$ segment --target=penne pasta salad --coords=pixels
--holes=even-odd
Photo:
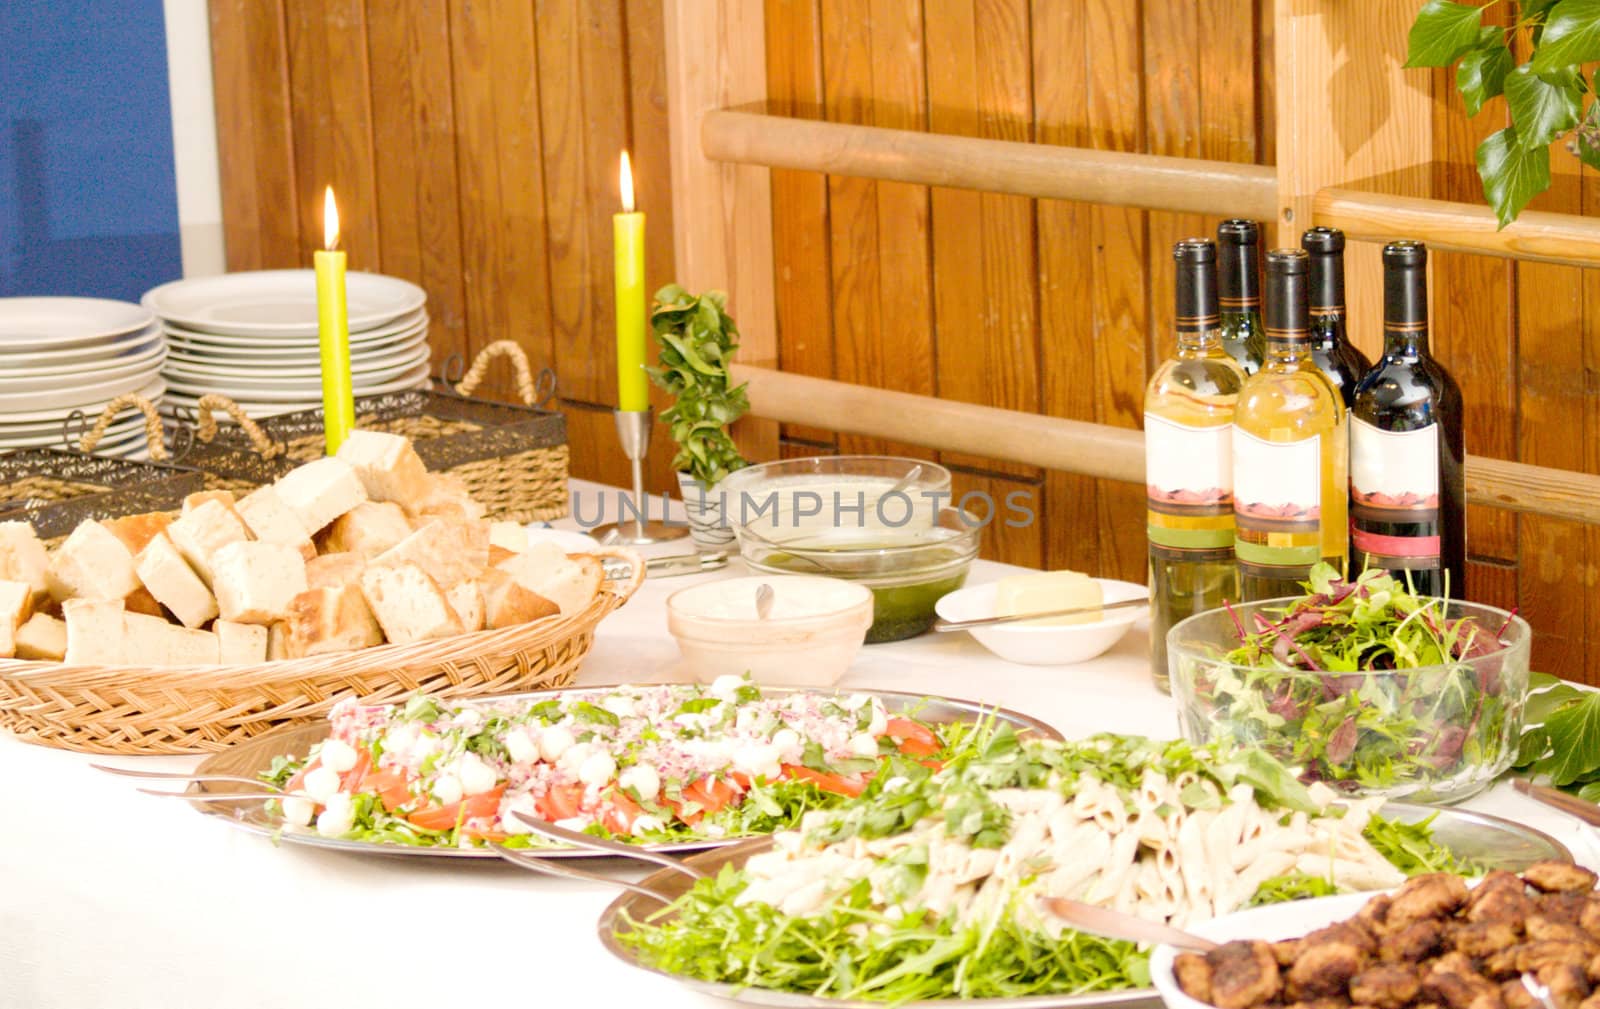
[[[1182,926],[1257,902],[1394,887],[1414,872],[1463,868],[1429,839],[1427,826],[1394,824],[1377,813],[1381,798],[1336,804],[1331,789],[1305,785],[1263,752],[1107,735],[1072,744],[1023,740],[1001,727],[979,751],[940,770],[911,768],[873,782],[861,798],[840,808],[806,813],[796,829],[778,833],[771,848],[698,884],[660,921],[633,921],[618,938],[656,968],[707,980],[839,997],[899,1001],[946,997],[984,998],[1139,987],[1149,984],[1145,955],[1132,944],[1071,932],[1038,898],[1059,895]]]

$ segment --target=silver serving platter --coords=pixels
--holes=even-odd
[[[486,847],[456,848],[405,845],[323,837],[312,830],[285,823],[259,800],[217,801],[195,802],[196,808],[239,828],[283,842],[345,852],[384,856],[499,860],[494,850]],[[1038,738],[1061,740],[1061,734],[1042,721],[1014,711],[976,702],[903,692],[872,690],[830,691],[800,688],[764,687],[761,692],[769,697],[811,693],[833,696],[867,695],[879,699],[891,714],[915,711],[917,719],[933,724],[971,722],[988,717]],[[307,724],[284,726],[214,754],[199,764],[196,774],[226,774],[255,778],[269,770],[275,756],[301,757],[329,735],[326,721]],[[591,699],[624,685],[569,688],[471,698],[472,703],[572,698]],[[644,850],[677,854],[734,846],[750,838],[709,839],[639,846]],[[526,854],[554,858],[606,858],[593,851],[551,846],[522,849]],[[198,793],[237,791],[238,784],[195,782],[187,790]],[[625,685],[644,690],[670,684]]]
[[[1394,802],[1385,804],[1379,812],[1387,818],[1411,824],[1433,815],[1433,837],[1460,858],[1473,860],[1488,867],[1517,872],[1542,859],[1572,860],[1570,851],[1556,839],[1540,831],[1506,819],[1467,810]],[[628,891],[603,911],[596,928],[601,942],[610,953],[629,965],[674,981],[702,994],[739,1003],[783,1009],[884,1009],[882,1001],[850,1000],[709,982],[661,970],[641,961],[634,951],[617,941],[618,932],[628,930],[628,917],[638,921],[663,909],[663,902]],[[1163,1003],[1154,987],[1074,994],[1038,995],[1011,998],[922,1000],[900,1003],[899,1009],[946,1009],[953,1004],[984,1009],[1089,1009],[1094,1006],[1121,1009],[1158,1009]],[[713,875],[726,863],[741,867],[746,859],[770,847],[771,838],[763,837],[689,857],[686,862]],[[676,898],[694,883],[683,874],[662,869],[641,880],[641,886]]]

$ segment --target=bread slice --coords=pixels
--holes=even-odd
[[[39,612],[32,615],[17,631],[15,639],[15,657],[19,659],[42,661],[63,661],[67,646],[67,626],[61,619]]]
[[[226,490],[212,490],[192,493],[186,496],[182,503],[182,512],[187,513],[207,501],[215,500],[232,507],[236,506],[236,498],[232,491]]]
[[[287,623],[280,621],[268,626],[267,662],[278,661],[289,658],[287,650]]]
[[[481,521],[486,513],[482,505],[473,500],[465,484],[458,478],[448,473],[429,474],[427,490],[420,497],[406,505],[407,513],[420,522],[435,518],[446,518],[461,521]]]
[[[479,582],[485,600],[485,623],[488,628],[500,629],[559,614],[561,610],[557,604],[525,588],[508,572],[491,568],[484,572]]]
[[[461,625],[447,598],[434,579],[417,566],[407,564],[394,567],[371,567],[362,575],[361,588],[368,603],[389,642],[407,645],[422,640],[452,636],[462,633]]]
[[[0,658],[13,658],[16,651],[18,630],[29,617],[32,609],[33,589],[29,583],[18,581],[0,580]]]
[[[336,457],[326,457],[301,466],[280,478],[274,486],[279,497],[297,516],[306,530],[314,534],[367,499],[367,493],[361,481],[348,463]]]
[[[284,631],[284,648],[287,656],[293,658],[351,651],[384,643],[384,634],[358,584],[307,590],[291,601]]]
[[[604,579],[604,569],[598,558],[586,554],[562,555],[557,559],[536,544],[528,551],[501,562],[495,567],[510,574],[525,588],[555,603],[563,615],[571,615],[585,609],[599,592]]]
[[[420,568],[443,587],[475,576],[488,565],[489,546],[487,524],[450,519],[436,519],[426,523],[399,543],[370,561],[370,567],[396,567],[409,564]]]
[[[67,640],[62,660],[69,665],[117,665],[127,661],[124,646],[124,605],[122,599],[88,598],[72,598],[62,603]]]
[[[153,597],[187,627],[198,628],[219,614],[217,603],[211,591],[183,558],[167,534],[159,532],[138,555],[136,569],[138,576]]]
[[[513,553],[520,553],[527,549],[529,540],[526,528],[520,523],[508,521],[494,521],[489,526],[489,541],[492,547],[498,547]]]
[[[220,617],[229,621],[267,625],[286,618],[290,601],[308,587],[305,574],[305,562],[298,551],[286,545],[255,541],[231,543],[213,554],[214,584]]]
[[[100,523],[89,520],[81,523],[51,557],[46,575],[50,594],[58,600],[73,598],[124,599],[140,588],[133,555],[121,540]]]
[[[374,558],[393,548],[413,533],[412,527],[400,505],[387,501],[366,501],[333,521],[319,536],[322,552],[352,552],[369,559]]]
[[[359,584],[361,576],[368,566],[366,558],[356,553],[341,552],[323,554],[307,562],[305,569],[308,589],[312,589]]]
[[[218,620],[213,626],[213,633],[217,636],[219,654],[218,661],[224,665],[254,665],[267,661],[269,630],[265,626]]]
[[[0,578],[29,584],[37,598],[47,595],[49,590],[47,575],[49,556],[30,523],[21,521],[0,522]]]
[[[136,515],[127,516],[101,521],[103,525],[123,542],[131,553],[136,556],[145,548],[152,539],[169,527],[173,520],[172,516],[165,512],[152,512]]]
[[[200,504],[167,527],[166,533],[185,560],[206,585],[215,591],[212,560],[213,553],[230,544],[251,541],[252,535],[249,528],[234,508],[220,501],[212,500]]]
[[[235,509],[257,540],[292,546],[299,550],[308,561],[316,555],[316,549],[308,532],[297,514],[285,504],[273,486],[264,486],[254,491],[238,502]]]
[[[218,639],[212,632],[187,628],[167,622],[162,618],[127,612],[124,616],[124,661],[134,661],[141,665],[168,666],[216,665],[219,657]]]
[[[369,497],[375,501],[409,505],[422,501],[430,487],[426,467],[415,451],[410,439],[390,433],[357,429],[349,434],[337,453],[337,458],[349,464],[360,479]]]
[[[457,617],[464,633],[477,632],[486,626],[486,602],[482,591],[477,581],[469,579],[457,583],[446,590],[446,596]]]

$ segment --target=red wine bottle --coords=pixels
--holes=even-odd
[[[1385,569],[1426,595],[1462,597],[1464,588],[1465,537],[1464,514],[1462,399],[1458,385],[1429,353],[1425,245],[1402,240],[1384,247],[1384,350],[1381,358],[1356,386],[1351,415],[1351,576],[1367,568]]]
[[[1349,340],[1347,336],[1344,279],[1345,234],[1337,229],[1319,226],[1307,230],[1302,237],[1302,247],[1310,254],[1310,280],[1309,303],[1312,358],[1338,391],[1347,409],[1352,405],[1355,386],[1371,367],[1371,362]]]
[[[1247,377],[1259,371],[1266,356],[1266,342],[1261,315],[1259,228],[1255,221],[1232,219],[1221,222],[1217,231],[1218,257],[1218,285],[1222,348],[1237,361]]]

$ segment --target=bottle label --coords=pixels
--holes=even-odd
[[[1276,442],[1263,439],[1234,427],[1232,441],[1234,468],[1234,505],[1237,530],[1235,553],[1243,567],[1265,569],[1308,568],[1322,557],[1321,532],[1322,445],[1320,435],[1294,442]]]
[[[1353,416],[1350,423],[1351,523],[1352,547],[1366,555],[1370,565],[1391,568],[1421,568],[1438,566],[1440,549],[1439,426],[1435,424],[1409,431],[1387,431]]]
[[[1152,550],[1176,560],[1215,560],[1230,557],[1234,538],[1230,423],[1205,427],[1187,425],[1146,412],[1145,421],[1147,476],[1147,530]]]

